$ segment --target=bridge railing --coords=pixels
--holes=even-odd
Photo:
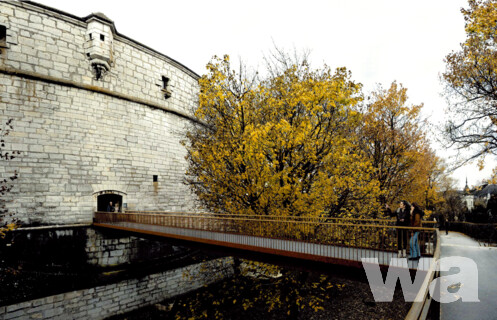
[[[422,255],[433,257],[425,276],[422,286],[406,318],[408,320],[426,320],[432,297],[429,294],[429,285],[437,274],[436,267],[437,261],[440,257],[440,235],[437,228],[418,228],[393,226],[395,220],[383,219],[318,218],[311,217],[245,216],[204,214],[150,212],[129,212],[123,213],[95,212],[95,223],[108,224],[133,223],[157,226],[195,230],[200,233],[206,231],[222,233],[223,236],[233,234],[260,237],[262,242],[267,238],[305,242],[353,248],[361,248],[386,252],[391,251],[395,252],[397,248],[397,233],[401,230],[405,230],[408,236],[412,232],[420,232],[418,237]]]
[[[418,237],[422,255],[432,255],[435,245],[435,228],[416,228],[391,226],[391,220],[374,219],[370,224],[368,219],[324,218],[304,217],[258,216],[242,216],[203,214],[142,212],[128,211],[123,213],[95,212],[95,222],[102,223],[115,223],[126,222],[178,228],[251,236],[274,239],[299,241],[320,244],[396,252],[397,248],[397,230],[405,229],[409,237],[409,232],[419,232]]]
[[[395,219],[387,218],[378,218],[374,219],[370,218],[348,218],[326,217],[304,216],[288,216],[266,215],[234,215],[230,214],[198,213],[173,212],[157,211],[126,211],[126,213],[139,214],[156,214],[179,215],[194,216],[201,217],[205,216],[212,217],[232,217],[252,219],[281,220],[303,221],[308,222],[331,223],[363,224],[374,224],[395,226],[396,221]],[[422,226],[429,228],[433,228],[437,222],[434,221],[422,220]]]
[[[475,223],[463,221],[453,221],[447,223],[449,230],[454,231],[460,232],[470,236],[478,241],[490,244],[493,243],[497,243],[497,223]],[[444,227],[447,228],[447,226]]]

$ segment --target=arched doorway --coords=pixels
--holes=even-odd
[[[105,190],[107,191],[101,191],[96,193],[97,206],[97,211],[101,211],[106,212],[111,201],[112,205],[116,207],[117,212],[122,212],[126,205],[124,202],[125,201],[124,194],[118,191]]]

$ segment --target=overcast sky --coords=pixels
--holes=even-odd
[[[86,16],[93,12],[102,12],[114,21],[117,31],[182,63],[200,75],[204,74],[205,66],[212,56],[228,54],[234,59],[240,58],[251,66],[261,65],[262,57],[272,49],[274,43],[279,47],[289,50],[310,50],[313,65],[319,67],[326,64],[334,68],[343,66],[351,71],[353,80],[364,84],[366,93],[380,84],[387,89],[394,80],[406,86],[411,104],[424,103],[424,116],[430,118],[437,128],[444,119],[445,100],[440,96],[442,89],[438,76],[444,71],[444,57],[453,50],[458,50],[459,44],[465,40],[464,21],[460,9],[467,6],[467,0],[375,0],[281,1],[277,0],[227,1],[216,0],[164,1],[143,0],[139,1],[115,1],[89,0],[79,1],[57,0],[38,0],[38,2],[81,17]],[[490,175],[491,165],[481,172],[473,165],[458,169],[454,175],[462,189],[467,176],[470,186]],[[439,156],[446,156],[451,150],[444,150],[434,144]]]

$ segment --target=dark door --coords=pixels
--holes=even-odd
[[[111,201],[114,207],[115,207],[117,202],[119,205],[119,212],[122,212],[122,197],[121,195],[113,194],[103,194],[98,196],[97,201],[97,211],[107,211],[107,208]]]

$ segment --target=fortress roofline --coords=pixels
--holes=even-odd
[[[114,24],[114,21],[109,18],[104,14],[100,12],[96,12],[91,14],[86,17],[83,18],[85,21],[91,19],[89,18],[95,17],[100,18],[102,20],[111,24]]]
[[[201,77],[197,73],[178,61],[156,50],[122,34],[118,32],[115,26],[113,21],[104,14],[99,12],[91,14],[85,17],[79,17],[61,10],[50,7],[36,2],[26,0],[24,1],[14,1],[14,3],[18,3],[22,6],[27,4],[44,10],[53,12],[85,23],[92,18],[96,18],[105,22],[110,25],[115,35],[121,38],[131,42],[138,46],[150,51],[163,57],[170,61],[173,64],[175,64],[189,74],[195,79],[199,79]]]

